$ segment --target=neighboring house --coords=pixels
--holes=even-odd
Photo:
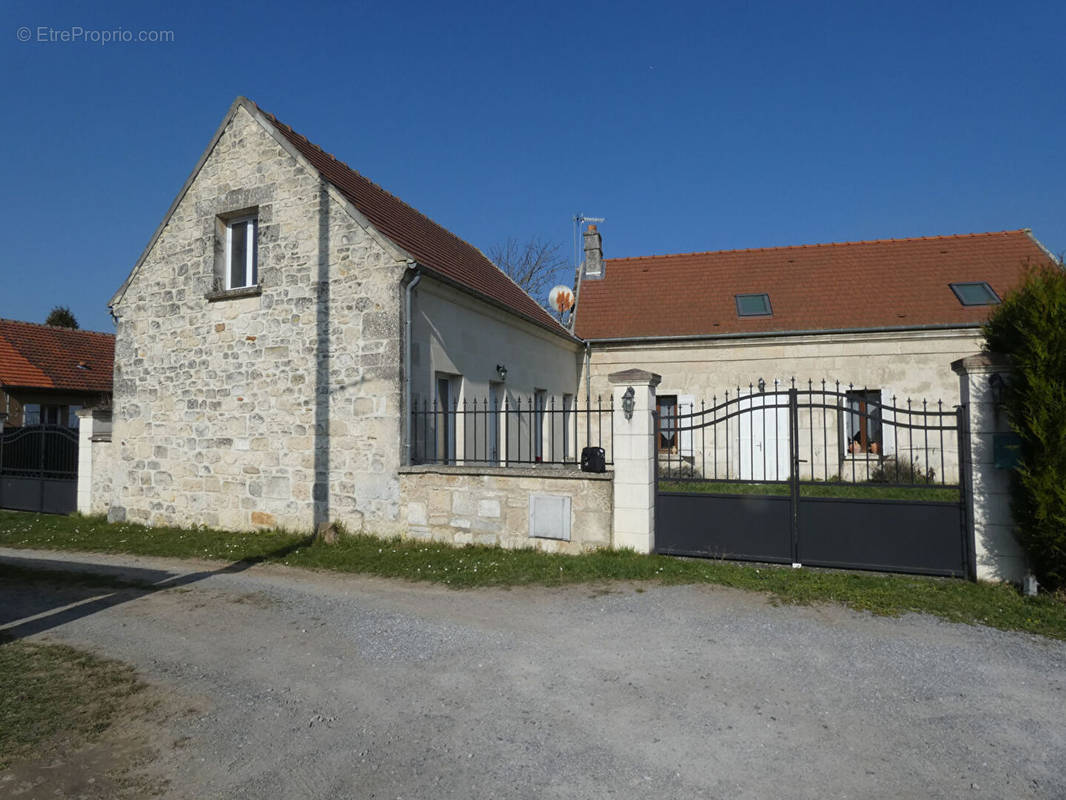
[[[1027,268],[1053,260],[1028,229],[993,233],[652,256],[603,260],[601,235],[592,227],[585,234],[586,259],[579,286],[574,331],[590,345],[586,375],[592,394],[605,390],[608,373],[638,367],[663,376],[657,391],[663,431],[658,445],[663,452],[699,461],[700,444],[674,434],[678,418],[730,396],[759,395],[759,386],[815,386],[823,382],[845,395],[844,431],[836,436],[832,421],[827,441],[802,469],[819,477],[840,473],[846,455],[880,455],[907,448],[939,470],[942,453],[938,441],[919,452],[906,443],[907,430],[881,421],[880,405],[905,407],[909,398],[919,410],[924,402],[950,410],[960,402],[959,383],[950,363],[981,350],[980,325],[1004,295],[1020,283]],[[784,465],[771,442],[773,426],[787,426],[783,408],[757,419],[731,457],[739,459],[750,446],[757,462],[764,447]],[[946,442],[948,480],[956,478],[955,442]],[[799,421],[822,438],[820,419]],[[770,432],[760,435],[760,421]]]
[[[110,405],[115,337],[109,334],[0,319],[0,428],[46,425],[78,428],[77,409]]]
[[[65,514],[75,510],[79,468],[79,424],[81,416],[99,408],[106,416],[111,400],[115,336],[109,334],[0,319],[0,508]]]
[[[431,428],[434,409],[474,401],[564,403],[575,396],[582,348],[576,338],[477,250],[313,144],[246,99],[238,97],[111,305],[117,324],[113,442],[117,446],[109,513],[112,519],[243,528],[278,525],[300,530],[334,520],[351,530],[402,531],[399,469],[403,464],[462,452],[469,429],[480,423],[481,451],[493,449],[482,416],[464,427],[454,416]],[[528,440],[520,423],[501,435],[516,442]],[[418,433],[408,428],[420,409],[428,413]]]

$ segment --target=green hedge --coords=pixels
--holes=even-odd
[[[1036,577],[1044,587],[1054,590],[1066,587],[1066,274],[1059,263],[1031,269],[1023,285],[1004,299],[984,328],[988,350],[1008,357],[1015,372],[1003,397],[1011,426],[1021,439],[1020,464],[1012,476],[1012,507],[1021,544],[1026,551]]]

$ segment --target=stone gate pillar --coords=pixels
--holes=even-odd
[[[96,513],[106,506],[110,499],[93,495],[93,488],[101,483],[99,473],[94,483],[94,473],[109,467],[106,462],[100,463],[101,448],[109,446],[111,440],[112,414],[110,409],[98,409],[87,408],[76,411],[79,421],[79,438],[77,492],[77,511],[85,515]]]
[[[1021,583],[1028,572],[1026,556],[1014,536],[1014,522],[1010,507],[1009,483],[1016,456],[1015,439],[1009,425],[1006,411],[999,403],[1003,388],[1010,379],[1011,371],[1006,361],[986,352],[952,362],[951,367],[960,377],[960,401],[966,408],[967,436],[962,436],[964,452],[960,454],[960,480],[965,488],[968,504],[968,520],[973,543],[973,560],[977,579],[1002,580]]]
[[[612,547],[629,548],[641,553],[650,553],[654,548],[655,489],[655,430],[653,418],[656,402],[656,389],[662,376],[643,370],[631,369],[609,374],[608,379],[612,385],[613,403],[612,423],[613,427],[614,499]]]

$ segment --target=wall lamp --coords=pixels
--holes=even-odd
[[[627,388],[622,397],[622,406],[625,417],[628,420],[632,418],[635,405],[635,391],[632,386]]]
[[[505,365],[497,364],[496,367],[496,372],[498,376],[501,381],[505,381],[507,376],[508,371]]]
[[[989,387],[993,402],[997,407],[1002,405],[1006,388],[1006,383],[1003,378],[999,373],[993,373],[989,378]]]
[[[766,383],[765,381],[761,376],[757,382],[757,386],[759,393],[765,393]]]

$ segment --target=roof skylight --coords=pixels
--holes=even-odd
[[[964,306],[993,305],[1000,303],[1000,299],[987,282],[963,282],[961,283],[951,283],[950,287],[960,302]]]
[[[768,295],[764,293],[756,294],[741,294],[735,295],[738,316],[743,317],[768,316],[772,316],[772,310]]]

